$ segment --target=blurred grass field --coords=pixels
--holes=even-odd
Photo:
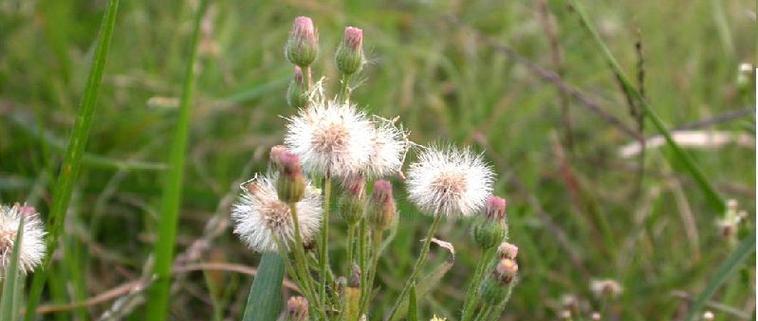
[[[285,115],[295,112],[286,105],[284,95],[292,70],[283,56],[283,46],[294,16],[312,16],[320,32],[321,54],[313,72],[335,90],[337,75],[332,56],[346,24],[363,28],[370,62],[352,99],[372,112],[390,118],[398,115],[416,143],[451,142],[481,150],[499,174],[495,189],[508,200],[511,241],[519,246],[520,280],[502,320],[557,320],[562,295],[573,294],[591,310],[604,309],[605,320],[682,320],[689,300],[700,292],[736,245],[723,238],[715,223],[724,214],[712,211],[694,181],[675,163],[666,162],[667,148],[649,149],[643,157],[620,157],[620,147],[634,142],[640,126],[612,70],[575,13],[561,0],[507,1],[212,1],[202,24],[191,131],[177,249],[188,270],[176,283],[171,308],[172,320],[238,320],[250,282],[250,275],[191,267],[200,262],[251,270],[260,257],[244,247],[227,229],[207,230],[209,219],[224,228],[236,182],[266,168],[268,149],[281,142]],[[45,320],[95,320],[126,292],[105,298],[122,284],[140,279],[152,249],[160,207],[161,183],[175,121],[196,1],[122,1],[81,173],[65,223],[65,232],[52,265],[41,308]],[[744,0],[581,1],[601,35],[628,75],[644,75],[644,94],[671,129],[714,130],[754,140],[755,74],[738,70],[741,63],[756,64],[756,2]],[[51,201],[51,191],[82,93],[105,1],[37,0],[6,0],[0,3],[0,203],[28,202],[46,213]],[[754,147],[726,143],[717,147],[687,148],[723,199],[736,199],[749,214],[740,235],[754,231],[756,159]],[[447,220],[436,237],[454,243],[457,254],[453,268],[420,302],[425,318],[435,314],[456,318],[467,279],[479,255],[469,236],[469,222]],[[391,304],[414,261],[420,239],[430,220],[404,201],[400,204],[401,222],[380,267],[378,307]],[[755,261],[753,256],[714,296],[710,306],[718,321],[755,319]],[[598,302],[589,291],[590,280],[610,277],[622,283],[624,294],[610,302]],[[545,79],[535,69],[554,71],[561,79]],[[338,245],[346,231],[335,227],[332,241]],[[658,134],[648,122],[642,127],[646,138]],[[141,304],[125,320],[141,320]],[[442,262],[448,255],[434,248],[434,261]],[[340,250],[331,254],[336,263],[344,259]],[[558,87],[576,89],[572,97]],[[600,107],[602,116],[587,107]]]

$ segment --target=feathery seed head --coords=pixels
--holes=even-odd
[[[437,315],[433,315],[432,319],[429,320],[432,321],[446,321],[447,319],[443,317],[438,317]]]
[[[600,313],[596,311],[591,313],[591,320],[594,321],[600,321],[602,318]]]
[[[294,229],[290,208],[284,201],[279,198],[275,182],[280,179],[276,175],[257,176],[242,185],[243,191],[239,199],[232,208],[232,219],[235,224],[234,232],[253,250],[259,252],[274,252],[278,251],[277,242],[281,242],[287,251],[295,238]],[[318,232],[322,213],[322,202],[320,190],[314,187],[306,180],[302,199],[295,203],[302,237],[304,243],[310,242]]]
[[[293,321],[305,321],[309,320],[309,305],[308,301],[305,297],[299,296],[295,296],[289,298],[287,302],[288,320]]]
[[[298,66],[294,66],[294,74],[293,78],[288,86],[286,96],[288,105],[292,107],[299,108],[305,107],[308,101],[308,94],[307,85],[305,81],[302,69]]]
[[[386,230],[392,223],[396,214],[396,207],[393,195],[391,182],[385,180],[379,180],[374,183],[374,186],[369,204],[368,218],[371,225],[374,229],[381,231]]]
[[[615,280],[611,279],[601,279],[599,280],[592,280],[590,286],[591,291],[599,298],[614,298],[621,294],[623,290],[622,286]]]
[[[38,213],[33,207],[25,205],[15,204],[11,206],[0,205],[0,270],[4,270],[9,264],[17,237],[20,220],[23,215],[24,218],[23,227],[23,234],[19,251],[19,269],[22,273],[26,274],[31,272],[41,263],[46,251],[46,246],[44,242],[45,231]]]
[[[492,190],[494,175],[489,167],[482,159],[480,155],[473,154],[470,150],[460,150],[452,148],[440,149],[432,147],[425,150],[420,154],[417,162],[411,165],[407,177],[407,182],[410,200],[428,214],[453,216],[455,215],[468,216],[472,215],[481,209]]]
[[[514,260],[517,256],[518,252],[518,248],[517,246],[507,242],[502,242],[498,247],[497,252],[498,256],[502,259],[509,259]]]
[[[311,106],[301,109],[297,115],[288,119],[287,130],[285,141],[290,150],[299,156],[306,171],[320,173],[325,175],[344,178],[356,173],[366,166],[371,151],[373,127],[371,123],[362,112],[357,111],[353,105],[343,104],[333,100],[327,100],[323,98],[322,90],[317,88],[311,98]]]
[[[289,37],[285,46],[285,57],[292,63],[303,68],[309,66],[316,58],[318,54],[318,34],[312,20],[308,17],[300,16],[295,19]]]
[[[363,50],[363,31],[364,30],[349,26],[345,28],[344,37],[337,50],[335,59],[338,68],[343,74],[350,75],[359,71],[364,63]]]
[[[408,138],[408,132],[404,130],[401,126],[396,126],[394,120],[390,120],[379,117],[374,117],[373,122],[375,128],[373,132],[369,159],[363,171],[367,176],[377,178],[400,173],[402,167],[408,150],[411,144]]]
[[[710,321],[714,320],[715,317],[713,312],[709,310],[703,313],[703,315],[702,319],[705,321]]]

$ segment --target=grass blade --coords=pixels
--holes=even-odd
[[[64,159],[53,192],[53,200],[48,219],[49,233],[47,237],[47,246],[48,252],[40,268],[34,276],[27,306],[26,320],[30,321],[35,319],[35,310],[40,298],[47,275],[47,269],[54,253],[61,233],[65,216],[71,197],[73,186],[80,170],[82,159],[92,125],[99,89],[102,82],[102,77],[109,50],[118,10],[119,0],[110,0],[99,29],[99,38],[78,112],[66,150]]]
[[[20,215],[19,224],[11,256],[8,267],[3,273],[4,281],[2,289],[2,295],[0,298],[0,320],[16,320],[19,309],[17,305],[21,301],[17,298],[20,296],[19,285],[19,281],[21,276],[19,272],[19,259],[21,244],[23,236],[23,230],[25,215]]]
[[[262,257],[250,291],[242,320],[245,321],[263,321],[276,320],[281,310],[282,304],[282,299],[281,290],[285,267],[283,258],[279,255],[275,253],[264,253]]]
[[[165,321],[168,310],[171,273],[178,220],[181,203],[185,160],[188,142],[190,111],[195,84],[195,71],[197,55],[197,46],[200,33],[201,22],[208,4],[208,0],[201,0],[195,16],[190,48],[190,55],[186,65],[179,108],[179,113],[169,156],[169,170],[164,184],[161,205],[161,215],[158,222],[158,233],[154,248],[155,262],[155,273],[158,278],[149,291],[146,320],[151,321]]]
[[[670,158],[667,158],[675,168],[674,161],[679,161],[689,173],[706,196],[706,199],[713,210],[720,214],[724,213],[726,208],[724,200],[720,196],[702,171],[689,154],[682,149],[673,139],[666,125],[649,103],[641,94],[630,79],[624,72],[618,62],[615,58],[590,21],[583,8],[579,5],[577,0],[566,0],[574,9],[578,16],[582,25],[588,30],[596,44],[604,55],[606,60],[618,78],[627,93],[640,103],[643,108],[645,114],[653,123],[656,128],[663,137],[673,153]]]
[[[705,304],[715,293],[722,284],[735,272],[742,262],[746,259],[755,251],[756,243],[756,230],[746,237],[721,265],[706,287],[695,300],[685,320],[690,321],[694,320],[696,315],[701,311]]]

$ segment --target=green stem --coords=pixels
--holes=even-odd
[[[341,76],[338,97],[346,103],[349,103],[350,95],[349,89],[349,85],[350,75],[346,74],[342,74]]]
[[[461,321],[465,321],[470,319],[473,317],[474,309],[478,300],[478,296],[476,295],[483,279],[484,272],[490,265],[492,258],[497,253],[497,247],[492,247],[484,251],[484,254],[476,268],[475,273],[468,288],[464,305]]]
[[[384,231],[374,229],[372,232],[372,241],[371,245],[372,253],[372,260],[371,264],[368,268],[368,276],[366,280],[365,294],[364,295],[361,304],[361,312],[367,309],[369,301],[372,295],[373,286],[377,269],[380,256],[381,247],[382,239],[382,232]]]
[[[34,276],[27,305],[25,320],[30,321],[36,318],[35,312],[47,278],[47,269],[50,264],[57,245],[58,239],[63,229],[63,225],[73,189],[79,173],[84,152],[92,125],[94,116],[97,99],[116,21],[119,0],[110,0],[99,29],[99,36],[85,88],[71,135],[66,150],[64,159],[54,188],[53,199],[49,214],[49,223],[50,229],[47,238],[47,253],[40,268]]]
[[[431,241],[441,220],[442,215],[435,215],[434,221],[427,232],[420,254],[415,263],[411,273],[399,295],[393,307],[387,320],[392,320],[399,309],[412,284],[414,284],[422,266],[426,261]]]
[[[325,300],[326,295],[326,291],[328,260],[328,246],[329,224],[330,209],[331,187],[331,179],[328,174],[324,177],[323,188],[323,212],[322,225],[323,227],[320,241],[319,262],[321,282],[320,283],[320,297]]]
[[[354,259],[354,251],[355,235],[355,231],[356,227],[355,224],[350,224],[348,225],[347,236],[347,244],[346,248],[347,254],[347,263],[348,261],[347,273],[349,273]]]
[[[326,314],[323,302],[325,302],[325,295],[318,296],[313,290],[312,285],[313,281],[309,273],[307,257],[305,255],[301,231],[297,211],[296,203],[289,204],[290,212],[292,217],[295,237],[295,241],[293,246],[295,255],[295,268],[300,274],[302,281],[301,287],[302,285],[304,291],[310,294],[310,298],[309,301],[314,303],[319,307],[318,311],[322,316],[323,320],[326,320]]]

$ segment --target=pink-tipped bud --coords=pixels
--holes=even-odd
[[[360,287],[361,273],[360,267],[356,264],[352,265],[351,273],[347,286],[352,288],[356,288]]]
[[[37,215],[37,213],[36,209],[32,206],[26,205],[27,204],[20,205],[16,204],[17,207],[18,205],[18,212],[22,215],[27,218]]]
[[[517,246],[507,242],[502,242],[498,247],[497,252],[498,256],[502,259],[509,259],[513,260],[517,257],[518,253],[518,249],[519,250]]]
[[[278,145],[272,148],[270,158],[272,163],[279,173],[277,181],[277,190],[279,199],[284,202],[291,203],[300,201],[304,195],[306,182],[298,156],[287,149],[284,146]]]
[[[291,107],[300,108],[304,107],[308,100],[308,93],[307,86],[305,82],[305,78],[302,69],[298,66],[294,66],[294,74],[293,78],[288,87],[287,92],[287,102]]]
[[[344,37],[337,50],[335,59],[339,70],[344,74],[349,75],[353,74],[359,71],[364,63],[363,48],[363,30],[351,26],[345,27]]]
[[[369,206],[368,217],[369,221],[375,229],[382,231],[388,228],[392,223],[396,214],[396,207],[393,195],[391,182],[385,180],[379,180],[374,183],[372,195]]]
[[[339,199],[340,212],[344,220],[350,225],[358,223],[362,217],[365,206],[365,180],[362,175],[350,175],[342,181],[343,188],[345,193]]]
[[[502,220],[505,218],[506,206],[506,200],[500,197],[492,195],[486,200],[485,209],[484,211],[487,218],[491,220]]]
[[[294,321],[307,321],[309,318],[309,304],[306,298],[299,296],[290,297],[287,302],[287,306],[288,316],[289,320]]]
[[[513,260],[509,259],[501,259],[498,263],[495,268],[495,272],[494,274],[497,280],[498,280],[504,284],[509,284],[514,279],[518,272],[518,267],[517,263]]]
[[[296,18],[293,24],[293,28],[291,32],[285,48],[285,54],[288,60],[294,64],[301,67],[306,67],[313,63],[318,54],[318,34],[312,20],[308,17],[301,16]]]

